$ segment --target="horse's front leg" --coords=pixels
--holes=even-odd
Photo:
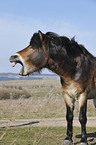
[[[87,145],[87,140],[86,129],[87,115],[86,117],[87,108],[87,104],[86,95],[85,94],[81,94],[79,100],[80,111],[79,115],[79,119],[81,126],[81,138],[80,145]]]
[[[74,103],[72,102],[74,102],[66,93],[64,97],[64,98],[66,105],[66,114],[67,126],[67,130],[66,137],[64,141],[63,145],[72,145],[72,141],[73,129],[73,115],[74,107]]]

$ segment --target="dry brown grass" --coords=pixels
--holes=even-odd
[[[29,81],[14,81],[0,82],[0,90],[3,86],[3,89],[7,89],[8,93],[14,96],[11,91],[18,93],[16,98],[20,98],[17,100],[12,100],[13,97],[10,98],[12,99],[6,100],[1,100],[0,103],[0,118],[3,119],[8,119],[12,118],[13,115],[14,117],[14,111],[15,113],[15,119],[25,119],[40,118],[65,117],[66,115],[66,109],[65,104],[63,98],[62,88],[58,80],[35,80],[31,81],[27,80]],[[88,116],[96,116],[96,111],[93,104],[92,100],[90,101],[88,101]],[[79,107],[78,102],[77,100],[75,107],[74,116],[78,117]],[[27,94],[28,93],[31,95],[31,98],[27,99],[23,99],[23,94]],[[6,86],[9,88],[4,88],[4,86]],[[26,90],[25,92],[23,91]],[[26,98],[28,98],[27,96]],[[27,93],[26,92],[27,90]]]

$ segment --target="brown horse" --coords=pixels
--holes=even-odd
[[[12,66],[14,66],[18,63],[22,64],[22,68],[19,74],[23,76],[32,73],[36,71],[40,71],[43,68],[47,68],[51,70],[60,76],[61,82],[64,92],[64,98],[66,105],[67,112],[66,116],[67,124],[67,130],[66,137],[64,141],[63,145],[70,145],[72,144],[73,124],[72,126],[73,120],[73,116],[74,106],[75,100],[79,99],[79,104],[80,110],[79,119],[81,126],[81,132],[82,132],[80,144],[87,145],[86,125],[87,119],[86,113],[87,109],[87,99],[92,99],[96,98],[95,81],[94,81],[96,74],[95,76],[96,68],[96,58],[89,53],[84,47],[83,45],[79,45],[74,39],[74,38],[70,40],[66,37],[62,37],[56,34],[51,32],[46,32],[48,33],[44,34],[40,31],[38,33],[34,33],[34,34],[31,39],[29,46],[28,46],[24,49],[16,53],[10,57],[10,61],[12,64]]]

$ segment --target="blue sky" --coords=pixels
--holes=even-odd
[[[19,72],[21,67],[20,65],[16,65],[15,68],[12,68],[10,63],[9,60],[10,55],[13,54],[19,50],[23,49],[25,47],[29,44],[30,39],[34,32],[36,32],[40,30],[45,33],[48,31],[52,31],[57,33],[60,35],[64,35],[70,38],[74,36],[76,37],[76,41],[81,44],[83,44],[95,57],[96,55],[96,4],[96,0],[1,0],[0,3],[0,51],[1,49],[0,58],[0,72],[15,72],[15,73]]]

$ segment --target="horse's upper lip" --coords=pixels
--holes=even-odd
[[[13,61],[17,62],[15,61],[20,61],[19,56],[17,55],[12,55],[9,59],[10,62],[15,62]]]

